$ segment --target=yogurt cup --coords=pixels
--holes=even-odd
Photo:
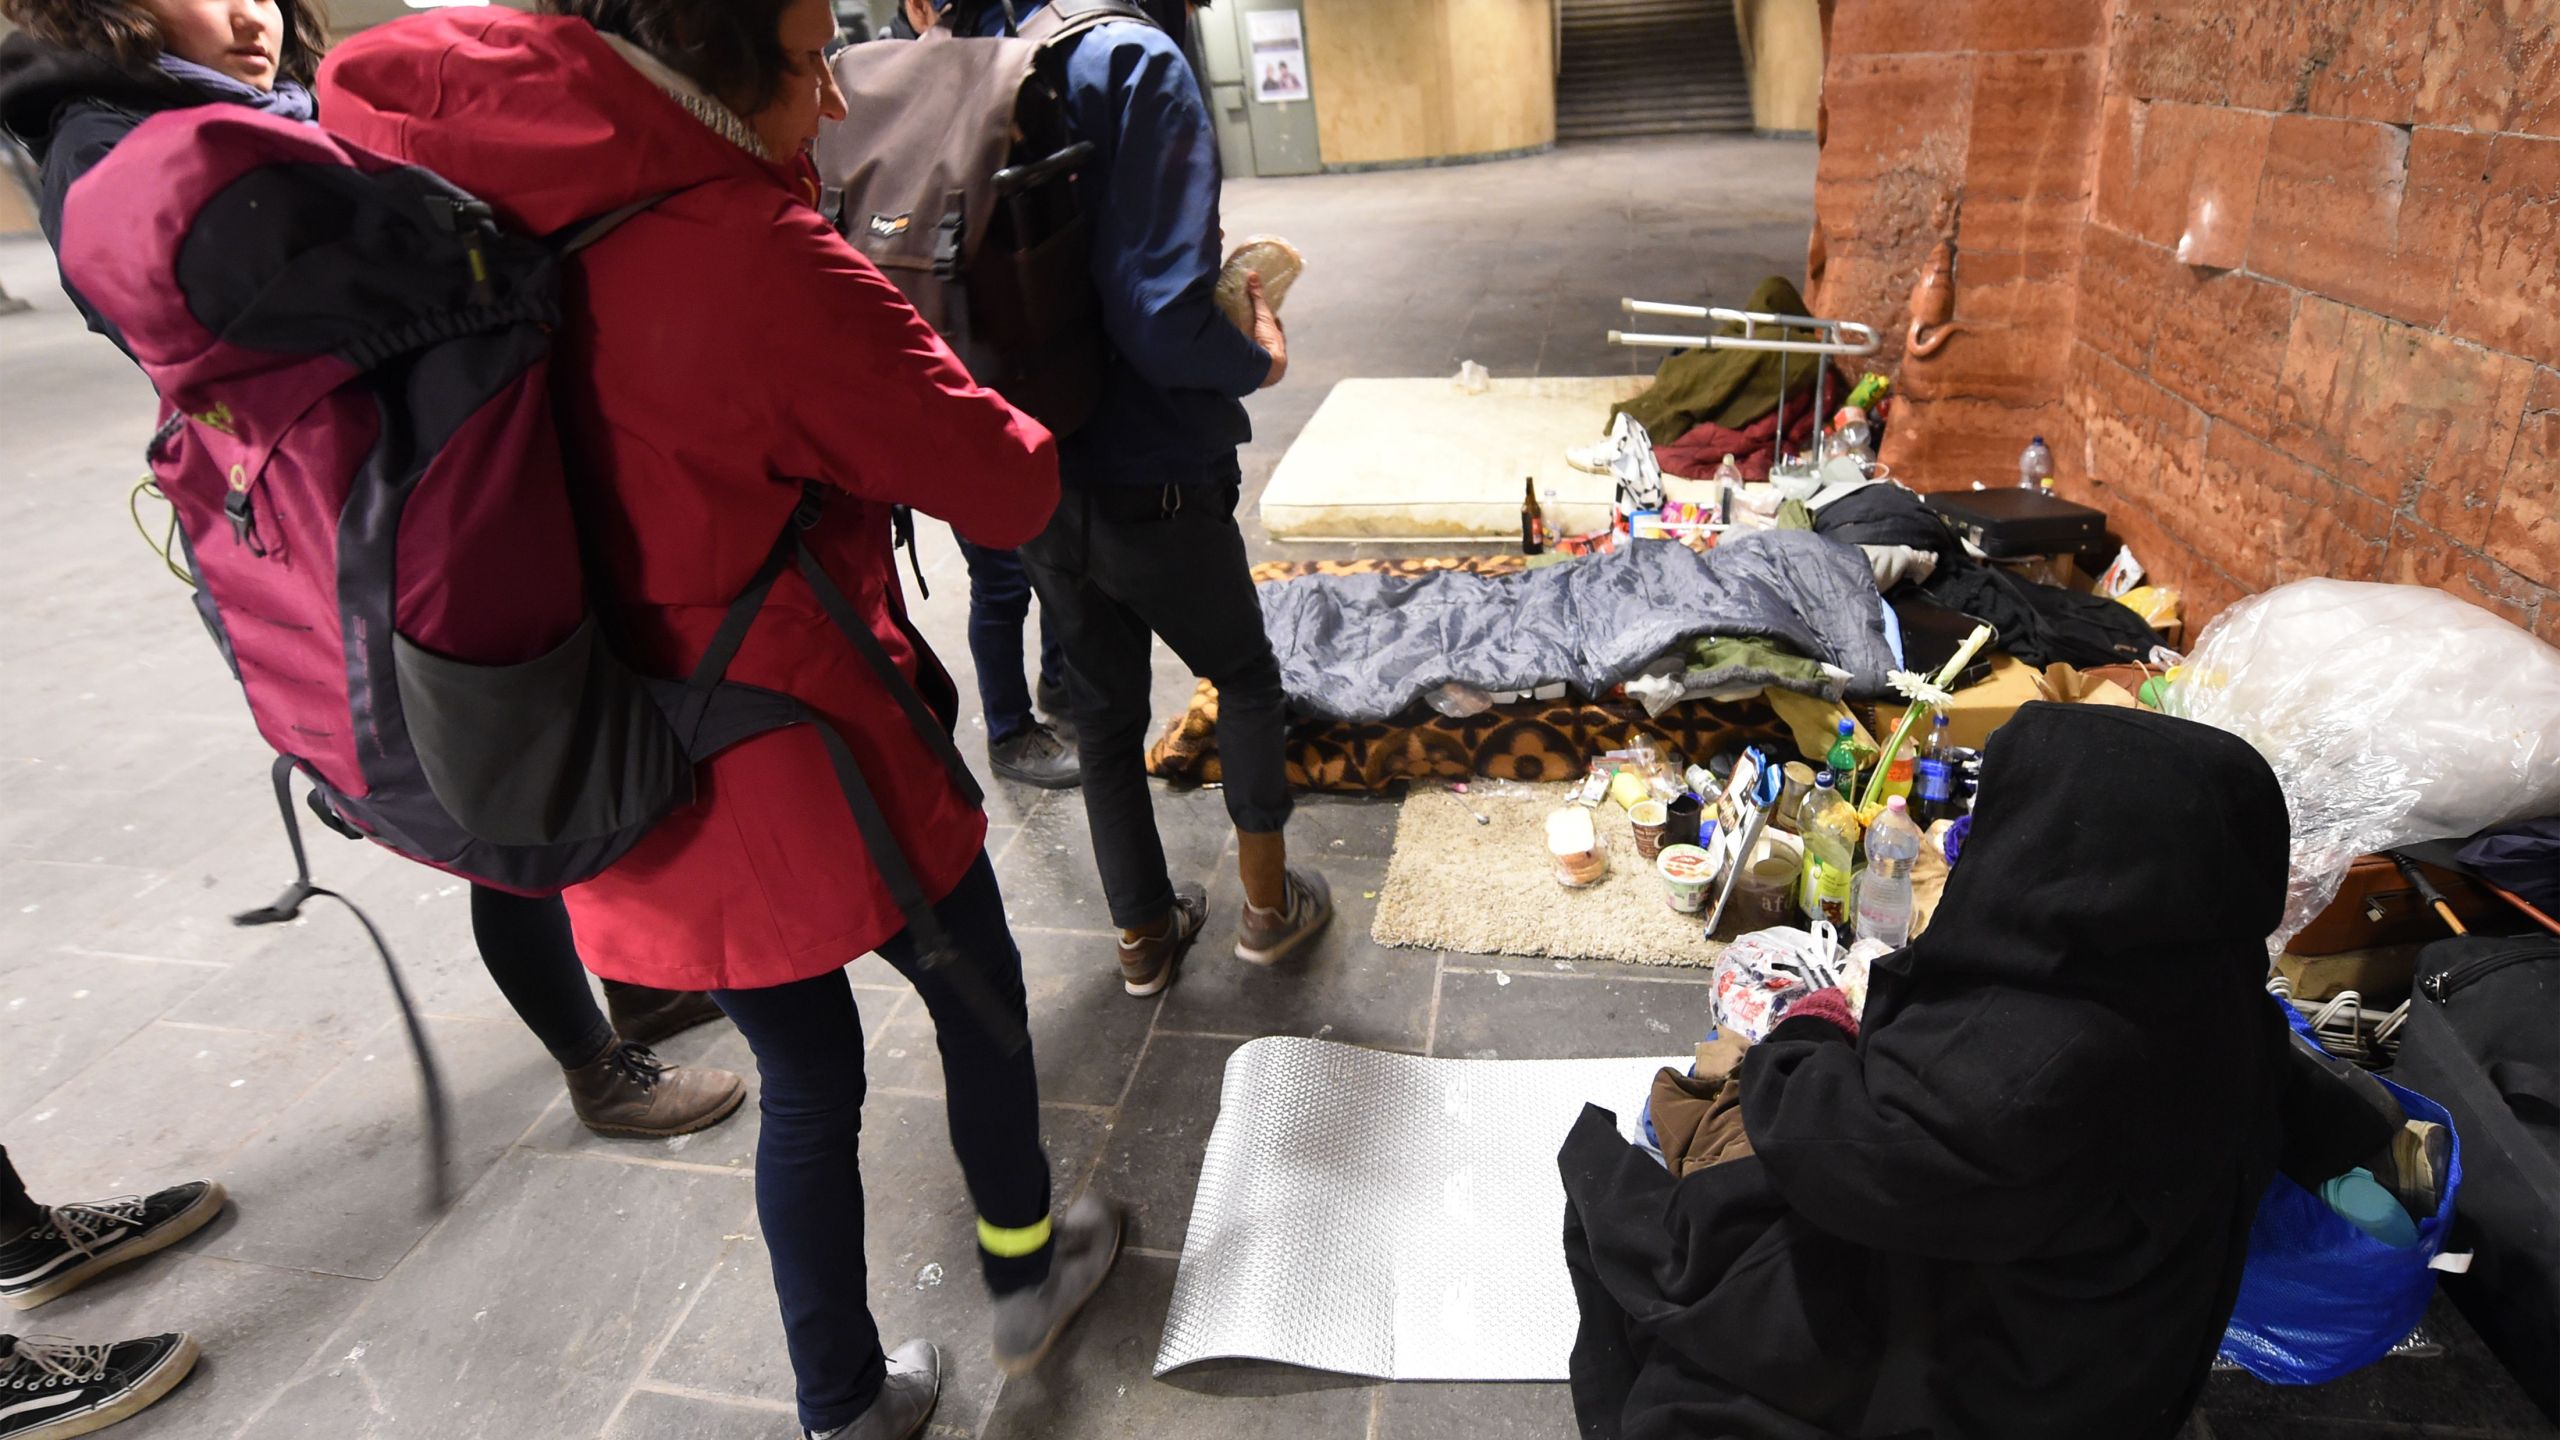
[[[1671,845],[1663,848],[1654,863],[1665,885],[1666,901],[1676,913],[1699,914],[1707,908],[1717,869],[1715,856],[1700,847],[1689,845]]]

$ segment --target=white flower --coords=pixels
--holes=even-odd
[[[1922,674],[1897,670],[1889,673],[1888,679],[1893,688],[1913,704],[1937,707],[1952,705],[1953,696]]]

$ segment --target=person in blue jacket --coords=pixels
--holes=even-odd
[[[1064,65],[1069,130],[1097,153],[1078,181],[1094,226],[1093,277],[1100,295],[1108,351],[1101,398],[1093,418],[1061,442],[1063,501],[1047,531],[1019,552],[1066,648],[1089,828],[1115,926],[1124,986],[1134,996],[1161,993],[1208,917],[1203,889],[1169,879],[1143,761],[1152,687],[1152,642],[1158,637],[1219,692],[1219,749],[1245,899],[1234,948],[1240,959],[1269,966],[1295,955],[1330,922],[1333,901],[1321,874],[1288,865],[1284,829],[1292,811],[1283,751],[1287,704],[1235,517],[1242,482],[1236,449],[1252,436],[1242,397],[1280,383],[1287,373],[1286,335],[1257,285],[1251,333],[1232,324],[1213,299],[1221,262],[1220,162],[1207,106],[1181,42],[1158,25],[1135,19],[1107,22],[1070,41]],[[1042,0],[905,0],[909,23],[993,36],[1040,11]]]

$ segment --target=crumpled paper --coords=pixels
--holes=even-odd
[[[2054,664],[2035,677],[2036,686],[2043,699],[2060,703],[2092,704],[2141,709],[2135,696],[2113,681],[2091,677],[2066,664]]]

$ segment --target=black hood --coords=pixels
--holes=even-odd
[[[2127,708],[2037,703],[2026,706],[1989,741],[1972,829],[1934,918],[1908,956],[1908,974],[1920,986],[1975,980],[2096,999],[2140,1014],[2263,983],[2267,938],[2281,921],[2289,866],[2290,821],[2280,786],[2266,761],[2242,739],[2212,727]]]
[[[211,97],[158,70],[137,71],[95,55],[43,42],[22,31],[0,41],[0,128],[28,147],[38,161],[43,162],[64,109],[78,101],[96,103],[144,114],[205,103]]]

